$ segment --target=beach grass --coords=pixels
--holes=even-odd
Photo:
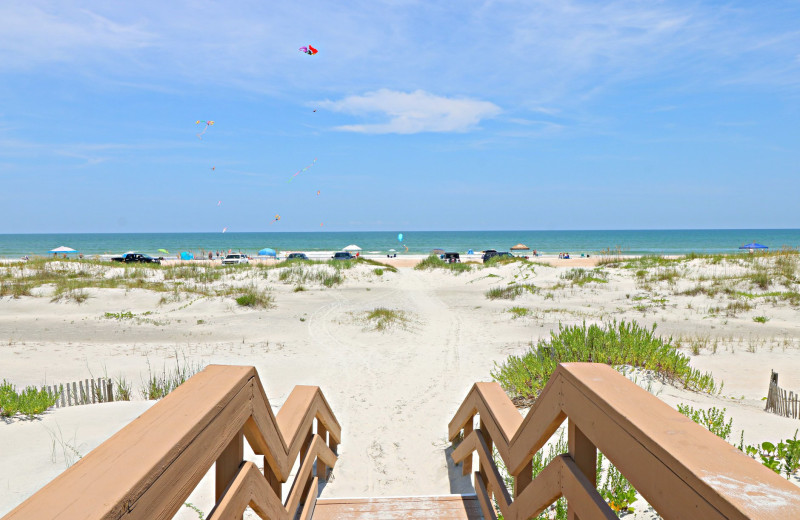
[[[500,286],[489,289],[485,294],[486,298],[491,300],[500,299],[506,299],[513,300],[520,296],[526,292],[534,293],[538,292],[538,288],[532,284],[512,284],[504,287]]]
[[[472,265],[468,263],[450,263],[446,262],[437,256],[432,254],[427,257],[414,267],[415,270],[426,270],[439,269],[448,270],[456,274],[472,271]]]
[[[274,306],[274,298],[265,290],[259,290],[256,286],[252,285],[244,289],[244,292],[239,295],[236,299],[237,304],[244,307],[261,308],[265,309]]]
[[[379,307],[365,313],[365,320],[370,323],[373,330],[383,331],[394,326],[402,326],[408,322],[408,317],[404,311],[390,309],[383,307]]]
[[[608,274],[599,269],[592,269],[592,270],[581,268],[573,268],[561,275],[561,279],[567,280],[571,281],[573,285],[583,286],[587,283],[608,283]]]
[[[160,373],[152,368],[148,358],[147,363],[148,373],[146,378],[142,380],[141,394],[144,399],[149,400],[155,400],[163,398],[191,377],[205,368],[200,362],[195,363],[187,361],[184,355],[182,363],[176,352],[175,359],[175,366],[168,368],[165,363]],[[122,386],[118,384],[118,389]]]
[[[536,345],[532,344],[527,352],[518,356],[513,355],[501,364],[495,364],[492,375],[503,387],[516,403],[523,404],[533,402],[548,380],[558,364],[564,362],[596,362],[608,364],[615,367],[624,366],[640,367],[652,371],[664,381],[691,390],[713,393],[721,389],[710,374],[692,368],[689,364],[689,358],[678,351],[671,338],[663,339],[655,335],[655,325],[651,331],[635,322],[615,321],[602,326],[585,324],[572,326],[559,325],[558,331],[552,331],[549,339],[540,340]]]

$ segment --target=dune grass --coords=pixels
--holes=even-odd
[[[608,274],[599,269],[590,270],[582,268],[573,268],[561,275],[561,279],[567,280],[571,281],[573,285],[583,286],[587,283],[608,283]]]
[[[390,309],[382,307],[378,307],[366,313],[365,319],[371,326],[375,330],[382,331],[395,326],[402,326],[408,322],[408,317],[404,311]]]
[[[541,340],[522,355],[509,357],[503,364],[495,364],[492,374],[517,404],[527,404],[534,401],[560,362],[591,362],[604,363],[616,367],[627,365],[652,370],[666,382],[692,390],[713,393],[721,389],[710,374],[691,368],[688,357],[680,353],[672,343],[672,339],[663,339],[654,335],[655,324],[652,331],[642,327],[635,322],[615,321],[602,326],[585,324],[572,326],[560,325],[558,331],[553,331],[549,339]]]
[[[512,284],[504,287],[495,287],[488,290],[485,294],[486,297],[491,300],[500,299],[506,299],[513,300],[520,296],[526,292],[534,293],[538,292],[538,288],[532,284]]]
[[[472,265],[468,263],[450,263],[446,262],[437,256],[432,254],[419,263],[413,268],[416,270],[424,270],[441,269],[448,270],[456,274],[472,271]]]
[[[269,308],[274,306],[274,299],[267,291],[258,289],[254,286],[251,286],[244,289],[244,292],[239,296],[236,299],[237,304],[244,307],[263,308]]]

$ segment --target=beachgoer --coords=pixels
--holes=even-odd
[[[213,259],[213,255],[211,251],[209,251],[208,256],[209,260],[212,261]]]

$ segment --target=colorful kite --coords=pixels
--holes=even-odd
[[[308,47],[304,46],[299,48],[299,52],[300,51],[309,55],[314,55],[319,51],[310,45],[306,46]]]
[[[316,194],[317,194],[318,197],[321,193],[321,192],[319,189]]]
[[[211,167],[211,170],[214,171],[215,171],[215,167]]]
[[[292,180],[299,174],[306,171],[312,167],[315,163],[316,163],[317,159],[316,157],[311,164],[296,172],[287,182],[291,183]]]
[[[398,241],[402,242],[403,238],[403,234],[401,233],[399,233],[397,237],[398,239]]]
[[[206,126],[204,127],[202,132],[197,134],[198,138],[202,139],[202,135],[204,135],[208,128],[210,126],[214,125],[214,121],[209,121],[199,120],[195,122],[197,123],[195,124],[205,123]]]
[[[219,206],[217,207],[221,206],[221,200],[219,200],[217,205]]]
[[[222,233],[225,233],[226,232],[228,228],[226,227],[224,227],[222,231]]]
[[[281,219],[280,215],[276,214],[273,221],[269,224],[273,224]]]
[[[408,252],[409,250],[408,246],[404,244],[402,245],[404,246],[406,251],[404,252]]]

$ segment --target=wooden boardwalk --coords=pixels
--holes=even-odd
[[[475,495],[445,495],[443,496],[431,496],[376,498],[322,499],[318,499],[312,518],[318,520],[352,519],[357,520],[426,520],[430,519],[447,520],[483,520],[479,502]]]

